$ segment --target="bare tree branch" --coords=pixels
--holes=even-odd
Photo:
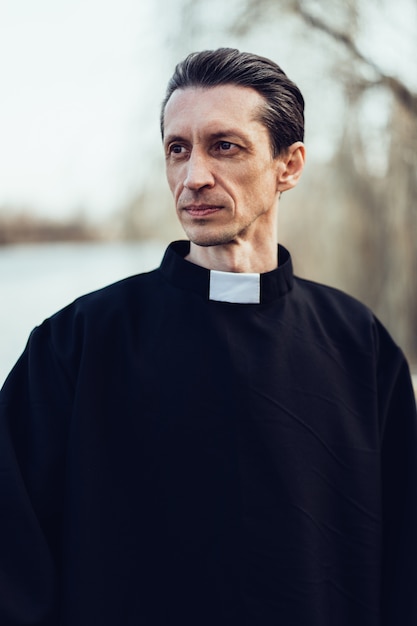
[[[414,116],[417,112],[417,94],[413,93],[404,83],[395,77],[384,73],[378,65],[362,53],[350,35],[344,32],[339,31],[325,22],[320,18],[310,13],[306,8],[302,0],[293,0],[293,10],[302,17],[307,24],[327,35],[337,42],[343,45],[352,56],[358,61],[363,63],[374,71],[377,77],[376,81],[368,81],[368,85],[382,85],[388,88],[407,110],[408,109]]]

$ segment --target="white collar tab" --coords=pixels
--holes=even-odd
[[[256,304],[260,303],[260,274],[254,273],[242,273],[226,272],[210,270],[209,299],[211,300],[231,303],[250,304]]]

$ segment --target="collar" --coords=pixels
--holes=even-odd
[[[288,293],[293,288],[293,274],[291,258],[289,252],[282,246],[278,245],[278,266],[275,270],[262,274],[250,274],[212,271],[187,261],[183,258],[188,255],[190,248],[190,241],[177,241],[170,244],[166,251],[161,264],[159,270],[169,282],[179,288],[198,293],[207,300],[245,304],[268,303]]]

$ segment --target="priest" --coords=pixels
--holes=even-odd
[[[293,276],[290,253],[277,243],[277,214],[280,195],[297,185],[305,163],[303,98],[297,86],[270,60],[229,48],[192,54],[176,67],[163,102],[161,124],[168,182],[187,240],[170,244],[158,270],[134,276],[77,300],[36,327],[0,395],[0,624],[10,626],[176,626],[415,626],[417,621],[417,421],[410,376],[403,353],[370,310],[343,292]]]

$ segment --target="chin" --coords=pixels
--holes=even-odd
[[[224,245],[228,244],[235,240],[239,233],[239,229],[225,226],[223,227],[216,227],[209,223],[203,224],[201,221],[198,225],[184,224],[183,222],[182,226],[189,240],[194,244],[202,247],[206,247]]]
[[[219,233],[207,232],[195,232],[193,228],[185,230],[186,234],[190,241],[194,244],[202,247],[206,247],[224,245],[231,243],[235,237],[235,233],[232,234],[228,232]]]

